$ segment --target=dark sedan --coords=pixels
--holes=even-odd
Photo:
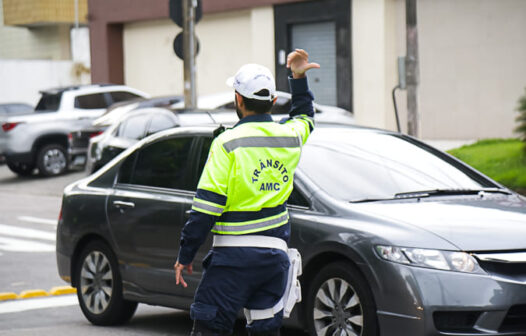
[[[288,202],[291,225],[291,246],[299,249],[303,257],[303,302],[295,308],[289,323],[305,329],[312,335],[525,335],[526,328],[526,199],[512,192],[450,156],[410,137],[387,131],[354,127],[319,125],[305,146],[295,179],[295,188]],[[175,285],[173,268],[182,226],[187,218],[199,176],[204,165],[216,126],[175,128],[152,135],[128,149],[95,174],[65,188],[57,235],[57,260],[60,276],[78,289],[79,303],[86,317],[94,324],[113,324],[125,322],[132,317],[138,302],[188,309],[202,272],[200,262],[210,246],[211,238],[198,252],[193,275],[187,278],[189,289]]]

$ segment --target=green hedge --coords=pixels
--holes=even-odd
[[[451,154],[478,170],[495,180],[504,185],[523,194],[526,194],[526,155],[525,144],[518,139],[486,139],[475,143],[448,151]]]

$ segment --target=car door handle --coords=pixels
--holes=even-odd
[[[117,201],[113,201],[113,206],[117,208],[134,208],[135,206],[136,205],[132,202]]]

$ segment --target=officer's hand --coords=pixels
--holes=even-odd
[[[187,286],[187,284],[184,280],[183,276],[182,275],[183,270],[186,269],[188,273],[188,274],[192,274],[193,270],[192,262],[191,264],[185,265],[180,264],[178,260],[174,266],[176,282],[176,285],[182,284],[185,289]]]
[[[316,63],[308,63],[308,53],[302,49],[297,49],[290,53],[287,58],[287,68],[290,68],[292,72],[293,78],[301,78],[305,76],[305,72],[310,69],[315,68],[320,68],[320,65]]]

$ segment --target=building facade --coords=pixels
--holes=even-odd
[[[60,86],[90,82],[89,69],[89,36],[87,27],[72,30],[75,24],[75,13],[77,13],[78,25],[85,25],[87,21],[87,0],[81,0],[65,1],[61,0],[0,0],[0,103],[7,102],[23,102],[35,104],[39,97],[39,90],[46,89],[55,86]]]
[[[198,96],[226,91],[225,80],[242,65],[250,62],[263,64],[275,72],[278,89],[287,91],[285,60],[286,54],[296,47],[308,49],[312,60],[322,64],[322,69],[313,71],[308,79],[319,103],[337,105],[353,112],[358,123],[369,126],[396,129],[391,91],[398,83],[397,58],[406,54],[405,0],[202,0],[203,18],[195,27],[201,48],[197,57],[197,82]],[[512,136],[517,101],[526,84],[526,0],[419,0],[417,12],[420,74],[418,88],[421,138],[457,140]],[[88,0],[93,82],[124,83],[155,95],[183,93],[183,63],[173,53],[172,42],[181,29],[168,18],[168,0],[142,0]],[[399,91],[397,97],[403,132],[406,128],[406,99],[404,91]]]

